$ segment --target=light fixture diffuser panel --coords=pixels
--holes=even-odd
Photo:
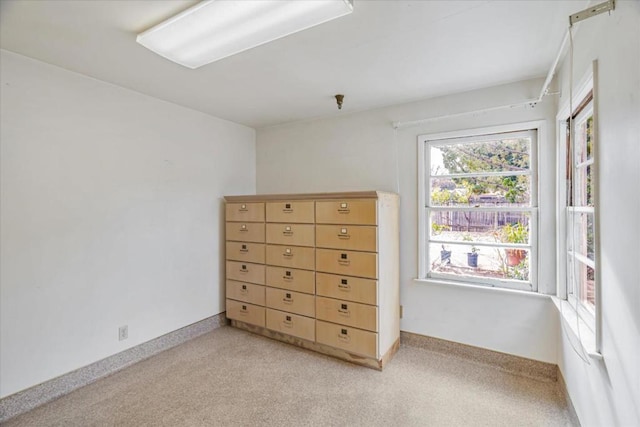
[[[351,13],[353,9],[352,0],[208,0],[200,3],[138,35],[137,42],[156,53],[183,66],[193,69],[294,33]]]

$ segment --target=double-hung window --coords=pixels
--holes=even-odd
[[[456,134],[425,135],[419,137],[420,165],[421,180],[420,185],[420,277],[523,290],[536,291],[537,191],[536,157],[538,141],[537,129],[529,124],[522,124],[520,129],[514,126],[465,132],[461,137]]]
[[[566,165],[566,191],[565,230],[567,298],[583,320],[591,329],[595,331],[596,295],[596,263],[595,250],[596,246],[594,188],[595,149],[593,95],[589,92],[566,122],[566,147],[565,151]]]

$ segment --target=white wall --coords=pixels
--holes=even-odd
[[[221,196],[255,192],[255,130],[152,98],[5,51],[1,51],[1,165],[0,398],[88,364],[223,311]],[[118,342],[118,326],[129,325],[129,340]]]
[[[581,24],[574,39],[574,79],[579,80],[591,66],[591,61],[597,59],[599,63],[599,83],[597,87],[599,95],[599,157],[600,167],[599,186],[600,238],[601,258],[598,263],[601,269],[603,336],[602,353],[605,361],[589,360],[590,364],[583,362],[573,350],[566,335],[560,337],[558,363],[583,426],[640,426],[640,252],[637,247],[640,237],[640,1],[617,1],[615,12],[588,19]],[[560,76],[562,92],[560,105],[568,101],[569,94],[568,85],[569,61],[564,59]]]
[[[257,193],[346,191],[375,189],[399,192],[401,198],[400,229],[401,257],[401,302],[404,307],[404,318],[400,321],[402,330],[468,344],[539,360],[556,363],[557,317],[548,297],[483,288],[443,285],[413,281],[417,273],[417,135],[544,119],[548,121],[546,142],[540,149],[540,212],[541,248],[539,257],[541,269],[539,287],[544,292],[555,292],[555,189],[554,185],[555,152],[553,147],[555,107],[553,100],[540,103],[534,109],[521,107],[442,120],[394,131],[392,121],[412,120],[478,110],[536,98],[542,85],[542,80],[533,80],[408,104],[351,114],[341,114],[334,117],[261,129],[257,130]],[[349,102],[348,93],[344,104]]]

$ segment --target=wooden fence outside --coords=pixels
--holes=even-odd
[[[524,212],[474,212],[446,211],[440,211],[438,212],[432,212],[431,221],[441,227],[447,230],[453,231],[484,232],[497,229],[507,224],[515,224],[519,222],[528,228],[529,222],[529,215]]]

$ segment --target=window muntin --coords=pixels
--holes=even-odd
[[[568,130],[571,134],[566,152],[568,170],[567,171],[566,219],[567,277],[567,292],[569,301],[573,304],[588,325],[593,328],[595,323],[596,291],[596,259],[595,255],[596,243],[595,227],[594,178],[595,159],[593,155],[596,142],[594,138],[594,124],[592,95],[588,94],[575,114],[572,120],[568,121]]]
[[[535,290],[533,275],[535,264],[535,226],[537,218],[535,174],[533,169],[537,142],[536,130],[508,132],[461,138],[425,140],[425,197],[426,249],[423,253],[427,277],[447,279],[516,289]]]

